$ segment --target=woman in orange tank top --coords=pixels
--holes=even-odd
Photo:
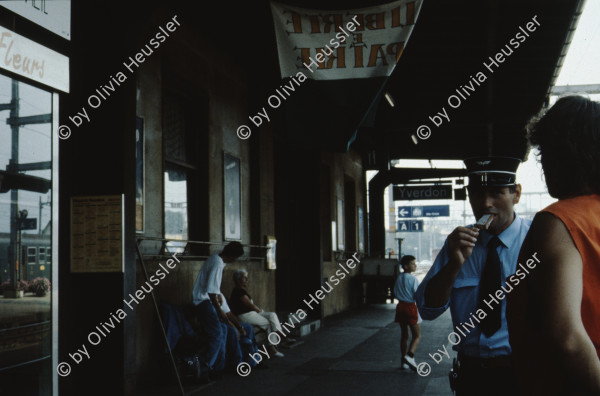
[[[508,297],[507,316],[511,346],[521,394],[534,395],[579,395],[600,394],[600,131],[600,104],[579,96],[570,96],[559,99],[545,114],[532,120],[528,128],[530,144],[538,148],[549,194],[559,200],[536,215],[520,252],[519,261],[523,263],[536,252],[541,262]]]

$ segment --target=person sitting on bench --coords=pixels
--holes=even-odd
[[[244,322],[254,325],[262,329],[269,334],[275,331],[279,333],[282,339],[286,337],[276,313],[272,312],[265,312],[254,303],[247,291],[248,281],[248,273],[244,270],[237,270],[233,276],[235,287],[232,292],[230,300],[231,309],[238,318]],[[276,349],[267,336],[269,343],[269,353],[278,357],[283,357],[284,355]],[[287,342],[294,342],[295,340],[287,338]]]

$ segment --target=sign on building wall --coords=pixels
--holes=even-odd
[[[71,197],[71,272],[122,272],[124,267],[123,259],[124,229],[124,195],[112,195],[108,196]]]
[[[400,0],[394,2],[373,7],[357,9],[330,11],[305,9],[274,2],[271,3],[278,49],[281,74],[282,78],[296,75],[301,71],[306,77],[318,80],[365,78],[390,75],[402,53],[410,36],[422,4],[422,0]]]
[[[450,216],[450,209],[449,205],[429,205],[425,206],[399,206],[396,212],[399,218],[415,217],[446,217]]]
[[[425,200],[448,199],[452,199],[452,185],[434,185],[432,186],[393,186],[393,197],[394,201],[405,200]]]
[[[60,36],[70,40],[71,0],[14,0],[12,1],[0,1],[0,5]]]
[[[402,221],[398,221],[397,232],[423,232],[423,228],[424,224],[423,220],[400,220]]]
[[[65,56],[47,48],[35,42],[0,26],[0,68],[17,74],[67,93],[69,92],[69,59]]]

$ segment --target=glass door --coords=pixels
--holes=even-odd
[[[53,343],[52,289],[55,246],[53,236],[53,188],[53,142],[52,129],[57,107],[52,93],[0,74],[0,342],[0,394],[41,395],[52,395],[54,373],[52,367]]]

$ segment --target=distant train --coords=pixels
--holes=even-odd
[[[23,232],[22,234],[21,251],[22,263],[19,263],[20,275],[20,279],[29,281],[39,277],[45,277],[51,280],[51,264],[52,260],[51,241],[50,235],[45,235],[31,234]],[[0,283],[9,279],[10,272],[9,269],[9,255],[10,233],[0,233]]]

